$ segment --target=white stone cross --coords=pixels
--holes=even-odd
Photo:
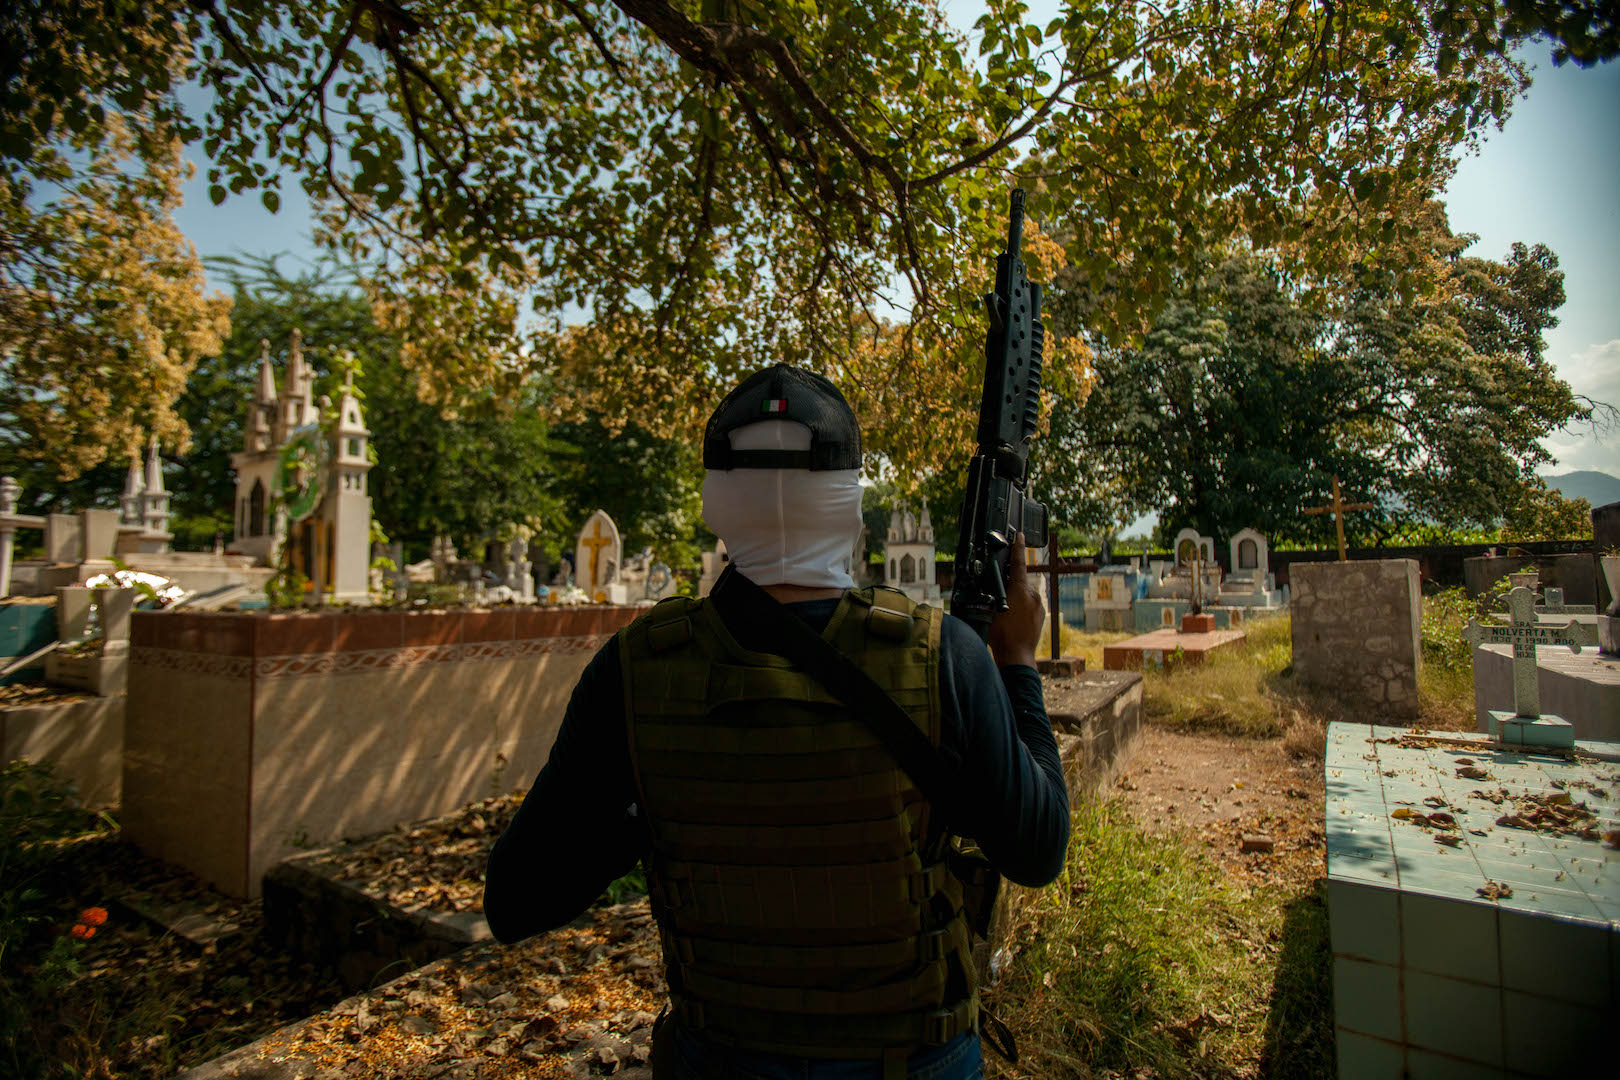
[[[1538,623],[1533,589],[1520,585],[1511,590],[1508,597],[1510,618],[1509,624],[1482,624],[1471,618],[1462,638],[1476,648],[1486,644],[1509,644],[1513,645],[1516,716],[1528,718],[1540,718],[1537,645],[1565,645],[1578,654],[1584,644],[1595,644],[1595,628],[1573,622],[1559,626]]]

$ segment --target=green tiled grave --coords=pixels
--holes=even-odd
[[[57,631],[54,604],[10,601],[0,604],[0,657],[20,657],[35,651],[55,640]],[[44,660],[35,665],[17,672],[6,678],[5,682],[39,681],[43,678]]]
[[[1328,729],[1326,825],[1339,1075],[1349,1077],[1524,1077],[1566,1075],[1569,1063],[1595,1060],[1620,997],[1620,852],[1604,845],[1603,836],[1620,828],[1620,743],[1577,743],[1574,757],[1502,749],[1484,735],[1445,734],[1426,739],[1398,728],[1336,723]],[[1519,826],[1501,821],[1516,814]]]

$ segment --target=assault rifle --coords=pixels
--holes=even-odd
[[[984,296],[990,323],[986,339],[985,383],[977,431],[977,448],[970,464],[961,518],[950,612],[968,622],[985,639],[993,615],[1008,608],[1006,593],[1007,570],[1014,533],[1022,531],[1029,549],[1047,545],[1047,508],[1027,497],[1028,440],[1035,430],[1038,414],[1044,328],[1040,318],[1041,285],[1028,281],[1020,251],[1025,192],[1015,188],[1011,197],[1007,250],[997,256],[995,291]]]

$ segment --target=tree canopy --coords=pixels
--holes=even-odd
[[[0,433],[13,457],[48,464],[51,480],[70,480],[105,460],[129,461],[153,435],[171,449],[185,447],[190,434],[173,409],[197,360],[215,352],[229,327],[229,299],[205,293],[202,268],[193,248],[172,221],[185,171],[179,143],[157,132],[112,117],[103,141],[78,148],[84,162],[75,168],[58,150],[42,150],[23,174],[0,175]]]
[[[205,139],[214,198],[254,193],[274,210],[284,183],[300,182],[323,209],[322,238],[372,266],[373,301],[428,396],[513,395],[537,372],[553,382],[552,408],[578,419],[592,412],[617,431],[645,401],[660,401],[654,434],[688,433],[738,373],[778,359],[812,364],[840,379],[869,427],[873,451],[924,469],[950,457],[950,434],[969,428],[982,364],[977,299],[1002,233],[1006,189],[1016,180],[1030,187],[1038,272],[1069,270],[1089,291],[1084,325],[1056,323],[1048,369],[1054,390],[1078,397],[1088,372],[1082,330],[1131,341],[1202,266],[1238,245],[1317,278],[1406,233],[1395,195],[1439,188],[1458,142],[1505,115],[1524,78],[1507,49],[1522,34],[1550,29],[1577,63],[1615,54],[1613,13],[1583,0],[1554,5],[1485,0],[1122,3],[1068,0],[1047,26],[1031,25],[1017,0],[992,0],[967,41],[929,0],[818,3],[814,0],[549,0],[521,5],[313,0],[310,4],[25,0],[0,22],[0,36],[23,76],[0,101],[0,163],[22,161],[65,125],[95,132],[100,102],[172,111],[178,67],[215,93],[206,116],[168,118],[177,131]]]
[[[1380,513],[1356,516],[1355,531],[1370,537],[1420,523],[1449,529],[1527,527],[1532,509],[1550,505],[1536,471],[1551,460],[1539,440],[1556,428],[1591,417],[1593,404],[1577,397],[1544,360],[1542,335],[1565,298],[1557,259],[1546,247],[1515,244],[1503,261],[1461,255],[1473,238],[1451,235],[1441,206],[1430,203],[1415,210],[1427,233],[1405,258],[1430,263],[1434,292],[1406,295],[1388,277],[1368,276],[1335,313],[1312,307],[1274,271],[1251,258],[1227,259],[1166,307],[1141,347],[1102,350],[1097,389],[1084,403],[1054,408],[1052,445],[1037,461],[1059,520],[1090,529],[1116,528],[1156,508],[1167,531],[1189,525],[1222,536],[1251,525],[1279,539],[1322,539],[1332,523],[1303,517],[1303,507],[1323,503],[1337,475],[1352,501],[1378,501]]]

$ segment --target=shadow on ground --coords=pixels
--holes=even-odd
[[[1290,902],[1285,909],[1277,970],[1271,994],[1259,1074],[1266,1077],[1285,1078],[1299,1077],[1329,1078],[1335,1075],[1331,953],[1325,880],[1319,879],[1314,886]]]

